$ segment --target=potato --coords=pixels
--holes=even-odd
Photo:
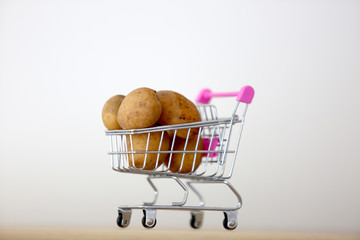
[[[188,123],[194,122],[201,121],[200,115],[196,107],[192,102],[182,95],[176,92],[167,90],[157,91],[157,94],[162,106],[162,112],[158,121],[158,124],[163,125],[170,125]],[[182,138],[186,138],[188,133],[188,129],[182,129],[177,131],[176,135]],[[198,128],[194,128],[190,130],[190,138],[198,133]],[[172,136],[174,131],[169,131],[170,136]]]
[[[195,171],[199,166],[201,162],[202,157],[203,153],[196,153],[196,157],[194,153],[173,153],[172,155],[170,154],[168,158],[167,158],[165,162],[165,163],[167,167],[168,165],[171,172],[188,173]],[[197,141],[198,139],[197,135],[190,139],[189,139],[185,150],[185,147],[186,139],[176,137],[173,149],[175,151],[186,151],[203,150],[203,142],[201,136],[199,139],[198,147],[196,148]],[[182,167],[181,166],[183,155],[184,159]],[[194,169],[192,170],[194,162],[195,161]],[[170,166],[169,167],[169,162],[170,162]]]
[[[108,130],[112,130],[121,129],[120,125],[118,124],[117,117],[118,111],[121,104],[125,96],[121,95],[115,95],[106,101],[103,107],[102,112],[102,119],[105,126]]]
[[[156,123],[159,118],[162,111],[162,107],[156,92],[152,89],[143,87],[134,90],[127,95],[124,99],[119,109],[117,119],[120,126],[124,129],[131,129],[146,128],[152,126]]]
[[[139,134],[128,135],[126,139],[127,139],[127,151],[159,151],[159,145],[160,147],[160,151],[168,151],[170,148],[170,138],[165,130],[162,139],[161,138],[162,133],[160,132],[143,133]],[[128,156],[130,165],[137,168],[143,168],[144,165],[145,170],[154,170],[158,167],[164,162],[168,155],[168,153],[159,153],[161,154],[155,153],[135,153],[133,154],[129,153]],[[148,148],[147,146],[148,138],[149,138]],[[159,155],[158,164],[157,162],[158,154]],[[132,138],[132,144],[130,143]],[[145,167],[144,163],[145,161]]]

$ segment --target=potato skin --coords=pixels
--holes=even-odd
[[[170,125],[188,123],[194,122],[201,121],[200,115],[196,107],[192,102],[182,95],[176,92],[168,90],[162,90],[157,92],[160,101],[162,106],[162,112],[158,121],[158,124],[163,125]],[[188,129],[182,129],[177,131],[176,135],[182,138],[186,138],[188,133]],[[191,129],[189,137],[195,136],[198,132],[198,128],[193,128],[195,129]],[[170,137],[174,131],[169,131]]]
[[[127,95],[124,99],[119,109],[117,117],[118,122],[121,128],[126,129],[131,129],[146,128],[152,126],[156,123],[159,118],[162,111],[162,107],[158,97],[156,91],[149,88],[142,87],[134,90]]]
[[[168,151],[170,148],[170,139],[166,131],[163,133],[163,138],[161,142],[161,132],[151,132],[150,135],[148,148],[146,148],[148,136],[148,133],[135,134],[127,136],[127,151],[158,151],[161,143],[160,151]],[[146,161],[144,169],[147,170],[154,170],[162,164],[166,159],[169,153],[160,153],[158,163],[156,167],[156,165],[158,154],[156,153],[147,153],[147,156],[145,160],[145,153],[136,153],[134,154],[128,154],[130,167],[131,166],[138,168],[143,168],[144,164],[144,161]],[[131,140],[132,138],[132,147],[131,144]]]
[[[195,157],[195,161],[194,171],[198,168],[201,162],[202,158],[202,153],[196,153],[196,158],[194,153],[185,153],[184,162],[183,161],[183,166],[181,168],[182,157],[183,159],[183,153],[173,153],[172,156],[170,154],[165,163],[167,167],[169,165],[170,157],[172,158],[169,168],[170,172],[188,173],[192,172],[193,163],[194,161],[194,157]],[[186,139],[181,138],[177,137],[175,140],[173,151],[182,151],[186,150],[188,151],[199,150],[203,150],[203,142],[201,137],[200,137],[197,149],[196,145],[198,137],[194,136],[193,138],[189,139],[185,150],[185,145]]]
[[[121,129],[120,125],[118,124],[117,117],[118,111],[120,106],[122,102],[125,97],[124,95],[115,95],[106,101],[103,107],[102,112],[102,120],[105,126],[108,130],[116,130]]]

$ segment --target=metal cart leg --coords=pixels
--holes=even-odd
[[[188,198],[189,191],[185,184],[178,178],[173,176],[172,178],[181,186],[184,191],[184,197],[182,201],[180,202],[173,202],[172,205],[175,206],[181,206],[185,204]]]
[[[203,197],[199,191],[192,185],[192,182],[187,182],[187,183],[189,187],[196,195],[199,199],[200,201],[200,205],[201,207],[205,206],[205,202]]]
[[[153,179],[149,176],[148,175],[147,180],[148,182],[151,186],[154,191],[154,200],[151,202],[144,202],[144,205],[154,205],[157,200],[158,196],[158,191],[156,187],[152,181],[151,179]]]

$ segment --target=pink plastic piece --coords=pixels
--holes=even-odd
[[[201,90],[198,96],[195,101],[199,103],[206,104],[208,104],[210,102],[212,95],[212,93],[210,89],[204,89],[202,90]]]
[[[219,138],[216,137],[215,139],[214,137],[211,143],[210,150],[209,147],[210,143],[210,139],[207,138],[203,138],[203,144],[204,150],[209,151],[214,151],[216,148],[219,142]],[[210,153],[209,152],[209,157],[216,157],[217,155],[217,153]],[[202,153],[204,154],[202,155],[206,157],[208,154],[208,153]]]
[[[199,103],[205,104],[209,103],[212,97],[229,97],[234,96],[238,97],[236,99],[237,101],[250,104],[252,101],[254,94],[254,89],[250,86],[244,86],[240,91],[236,92],[218,93],[214,93],[209,89],[205,89],[201,90],[198,96],[195,101]]]
[[[237,101],[249,104],[251,103],[254,96],[254,89],[250,86],[244,86],[240,91],[238,94],[236,101],[237,99]]]

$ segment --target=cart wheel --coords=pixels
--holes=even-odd
[[[203,212],[199,211],[193,211],[195,212],[191,212],[191,218],[190,223],[191,227],[195,229],[199,229],[202,226],[203,216],[204,215]]]
[[[225,229],[230,230],[234,230],[237,226],[238,225],[237,218],[237,211],[224,211],[224,216],[225,216],[223,221],[223,225]]]
[[[157,223],[156,216],[156,210],[154,209],[144,209],[143,211],[144,215],[142,219],[142,225],[146,228],[151,228],[155,227],[156,223]]]
[[[131,210],[129,209],[119,209],[118,211],[117,224],[119,227],[124,228],[128,226],[130,222],[131,212]]]
[[[142,219],[142,225],[146,228],[151,228],[155,227],[155,226],[157,222],[156,218],[155,220],[149,219],[147,221],[145,215]]]

